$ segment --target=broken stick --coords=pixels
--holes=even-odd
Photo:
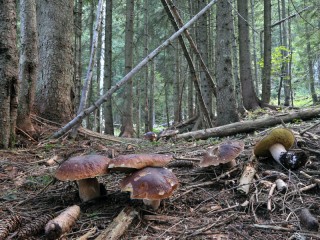
[[[237,189],[237,191],[241,193],[242,194],[247,194],[249,193],[250,185],[256,172],[255,168],[252,165],[252,163],[249,163],[245,168],[239,181],[239,185]]]
[[[112,223],[110,223],[106,229],[101,232],[101,234],[94,240],[105,240],[103,239],[114,240],[119,239],[128,228],[133,220],[138,214],[135,210],[129,207],[127,207],[121,211],[118,216],[114,219]]]

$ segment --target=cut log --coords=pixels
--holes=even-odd
[[[103,239],[114,240],[119,239],[128,228],[133,220],[137,215],[138,213],[133,209],[128,207],[124,209],[119,213],[119,214],[107,228],[101,232],[101,234],[94,240],[105,240]]]
[[[306,120],[314,118],[319,116],[320,112],[320,108],[312,108],[285,114],[281,114],[273,116],[260,119],[238,122],[225,125],[213,128],[206,129],[185,133],[179,134],[175,137],[178,139],[206,139],[212,137],[221,137],[228,136],[240,133],[245,133],[254,131],[258,129],[261,129],[279,124],[283,122],[290,122],[297,119]]]

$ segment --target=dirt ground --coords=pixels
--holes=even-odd
[[[270,158],[257,160],[252,157],[252,150],[257,141],[267,134],[270,129],[261,129],[253,133],[236,135],[225,138],[213,138],[195,141],[161,141],[153,143],[140,139],[117,139],[118,141],[109,140],[82,134],[76,141],[65,138],[51,140],[45,139],[58,128],[43,120],[36,122],[42,133],[38,140],[27,139],[25,135],[20,133],[17,148],[10,150],[0,150],[0,228],[14,216],[19,216],[21,222],[18,228],[11,230],[7,239],[46,239],[41,221],[50,213],[56,215],[68,207],[76,204],[80,206],[81,214],[70,232],[64,234],[60,239],[95,239],[109,226],[122,210],[135,212],[134,218],[122,235],[120,239],[254,239],[320,239],[319,229],[309,229],[301,215],[301,209],[307,209],[316,220],[320,221],[320,188],[316,181],[320,179],[320,127],[316,125],[320,120],[315,119],[307,122],[299,122],[285,125],[296,134],[296,148],[301,149],[308,154],[308,161],[305,166],[293,171],[286,170]],[[164,200],[158,210],[154,211],[143,204],[141,200],[131,200],[128,193],[119,191],[119,182],[125,175],[121,173],[111,173],[98,178],[107,190],[106,195],[98,199],[84,203],[80,201],[75,183],[58,181],[52,182],[54,173],[59,163],[69,157],[93,153],[108,156],[135,153],[172,153],[177,159],[168,166],[178,177],[180,185],[171,198]],[[223,166],[200,168],[198,163],[208,147],[227,140],[242,140],[246,147],[237,159],[237,166],[231,170]],[[250,160],[257,171],[248,194],[240,194],[237,189],[242,172]],[[281,192],[275,189],[272,195],[268,196],[277,178],[283,179],[288,185],[287,191]],[[34,232],[27,236],[26,226]],[[304,135],[300,132],[312,126]],[[50,159],[55,161],[53,165],[46,163]],[[308,178],[306,174],[313,178]]]

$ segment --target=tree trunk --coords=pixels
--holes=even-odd
[[[282,68],[282,72],[281,74],[283,79],[284,89],[284,106],[289,106],[290,104],[290,98],[291,90],[290,85],[291,87],[291,82],[289,78],[288,67],[288,61],[286,61],[288,57],[288,51],[282,51],[283,59],[284,59]],[[282,29],[283,43],[282,43],[285,48],[288,49],[288,36],[287,27],[287,23],[286,21],[282,23]],[[286,18],[286,11],[285,0],[281,0],[281,5],[282,19]]]
[[[104,92],[106,92],[111,88],[112,84],[112,12],[113,2],[112,0],[108,0],[107,2],[106,0],[106,8],[105,31],[105,64],[104,69]],[[112,106],[112,99],[110,95],[107,99],[107,101],[106,105],[104,109],[104,119],[105,123],[104,132],[106,134],[114,135],[113,115]]]
[[[73,57],[72,53],[73,45],[73,0],[53,1],[46,1],[38,0],[37,5],[37,14],[39,37],[39,69],[36,92],[36,108],[41,116],[50,120],[60,123],[64,123],[69,121],[73,114],[72,100],[74,96],[73,75]]]
[[[270,102],[271,92],[271,0],[264,0],[264,35],[263,60],[264,62],[262,74],[262,102],[264,103],[268,103]]]
[[[144,67],[144,82],[145,80],[144,90],[144,131],[147,132],[151,131],[149,123],[149,114],[150,116],[149,109],[149,69],[148,65]],[[143,52],[145,57],[148,54],[149,50],[149,26],[148,28],[149,20],[149,10],[148,12],[149,6],[149,0],[144,0],[144,50]]]
[[[134,132],[133,125],[133,81],[131,77],[126,84],[123,97],[124,101],[124,107],[122,111],[122,120],[121,118],[122,124],[121,129],[120,136],[129,138],[133,137]],[[125,75],[131,71],[133,63],[133,33],[134,11],[134,0],[126,0],[126,16],[125,39]]]
[[[202,58],[205,65],[208,66],[208,28],[207,23],[208,25],[208,15],[206,12],[198,21],[198,26],[196,29],[196,35],[197,39],[196,40],[199,53]],[[206,76],[206,74],[204,70],[200,68],[200,73],[199,77],[201,89],[201,91],[205,105],[207,109],[210,116],[213,116],[212,107],[213,91],[209,82],[209,80]],[[203,0],[197,0],[198,4],[198,8],[199,10],[205,7],[207,1]]]
[[[155,78],[156,64],[154,59],[150,64],[151,64],[150,69],[151,69],[150,84],[149,104],[149,121],[148,119],[149,127],[150,131],[153,131],[154,120],[155,116],[154,105],[154,94],[155,82]]]
[[[78,107],[80,102],[81,92],[81,88],[82,82],[81,84],[82,74],[82,0],[78,0],[76,1],[75,12],[74,28],[75,36],[75,42],[74,46],[75,50],[74,55],[74,90],[75,88],[74,93],[73,105]]]
[[[248,19],[248,0],[238,1],[238,6],[237,4],[239,14],[238,17],[239,41],[239,47],[240,69],[240,78],[242,90],[242,94],[243,104],[246,110],[253,110],[259,108],[259,100],[255,93],[253,81],[252,77],[251,64],[250,48],[249,35],[249,26],[245,19]]]
[[[258,74],[257,57],[257,50],[256,37],[256,33],[254,30],[256,28],[255,25],[256,20],[255,17],[255,5],[254,0],[250,0],[251,10],[251,25],[253,30],[252,32],[252,42],[253,54],[254,72],[254,76],[253,80],[255,85],[255,91],[257,96],[259,92],[259,81]]]
[[[181,99],[180,97],[182,89],[180,86],[181,85],[180,80],[180,68],[181,70],[180,61],[180,46],[177,40],[175,50],[175,73],[173,85],[173,93],[174,113],[174,124],[176,124],[182,121],[181,112]]]
[[[20,0],[20,12],[21,34],[21,44],[19,74],[19,79],[21,85],[19,95],[19,102],[17,122],[17,127],[28,133],[32,136],[36,132],[32,124],[30,115],[33,109],[33,105],[35,97],[35,91],[37,75],[38,59],[38,44],[36,22],[36,5],[35,0]]]
[[[237,112],[233,82],[233,78],[231,69],[232,69],[231,49],[232,37],[232,8],[228,1],[229,0],[221,0],[217,2],[216,19],[217,31],[216,44],[216,59],[217,103],[217,125],[224,125],[233,122],[239,121],[239,117]]]
[[[5,149],[13,146],[15,139],[15,132],[17,113],[19,88],[18,79],[18,53],[16,43],[16,8],[15,1],[11,0],[0,1],[0,44],[1,48],[0,55],[0,105],[0,149],[4,148]]]

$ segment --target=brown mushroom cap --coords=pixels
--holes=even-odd
[[[144,199],[155,200],[164,199],[170,197],[175,189],[177,188],[179,183],[177,178],[170,170],[166,168],[162,168],[146,167],[146,168],[139,170],[124,178],[120,183],[121,191],[127,191],[131,192],[131,199]]]
[[[293,133],[289,129],[283,128],[276,128],[271,131],[268,135],[263,138],[255,145],[254,150],[254,155],[256,156],[267,157],[271,155],[269,148],[273,145],[277,143],[283,145],[286,150],[290,149],[293,145],[295,141],[295,138]]]
[[[222,143],[215,147],[208,149],[208,150],[204,155],[201,161],[200,162],[200,166],[202,167],[206,167],[211,165],[216,166],[220,164],[225,164],[233,160],[243,151],[244,147],[244,143],[240,141],[227,141]]]
[[[109,169],[123,171],[125,171],[137,169],[141,169],[145,167],[162,167],[166,166],[169,162],[173,160],[173,159],[172,155],[158,154],[129,154],[127,155],[120,155],[110,161],[109,165]]]
[[[93,178],[97,176],[102,175],[108,172],[108,166],[110,159],[107,157],[99,155],[85,155],[73,157],[67,160],[60,165],[56,171],[55,176],[58,180],[65,181],[70,181],[79,180],[89,178]]]

